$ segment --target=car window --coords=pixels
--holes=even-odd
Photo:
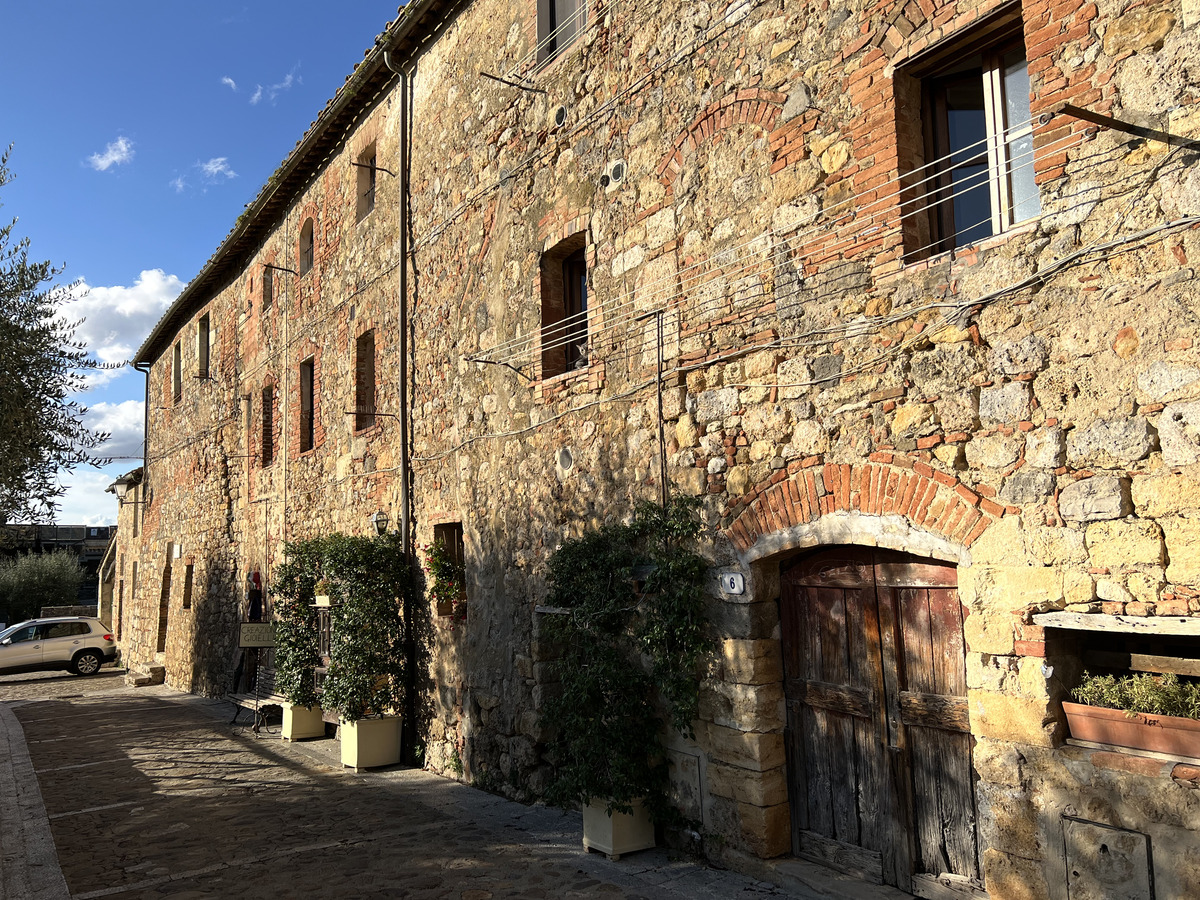
[[[46,638],[48,639],[69,637],[88,634],[89,630],[86,623],[76,622],[62,622],[49,625],[46,634]]]
[[[12,643],[17,643],[36,639],[39,626],[28,626],[15,630],[10,636]]]

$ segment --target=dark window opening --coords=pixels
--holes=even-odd
[[[315,420],[314,407],[314,360],[311,358],[300,363],[299,377],[300,403],[299,441],[301,453],[313,449],[314,443]]]
[[[542,378],[547,378],[588,367],[588,275],[584,233],[579,233],[565,240],[543,256],[541,267],[542,328],[541,337]]]
[[[375,340],[373,331],[367,331],[358,338],[356,344],[355,385],[355,430],[359,431],[372,427],[375,423],[376,400],[375,357]]]
[[[455,608],[466,601],[465,554],[463,527],[460,522],[435,524],[433,530],[435,546],[440,543],[445,549],[448,558],[456,574],[458,592],[456,597],[453,591],[450,596],[441,596],[437,598],[436,615],[441,616],[449,616],[460,614],[460,610]]]
[[[299,274],[302,276],[306,274],[313,268],[315,251],[314,246],[314,224],[312,219],[308,217],[303,224],[300,235],[299,252]]]
[[[261,465],[265,468],[273,463],[274,445],[274,385],[267,385],[262,391]]]
[[[198,376],[206,379],[209,375],[211,346],[211,336],[210,317],[206,314],[199,319],[197,337],[198,361]]]
[[[182,605],[182,609],[190,609],[192,605],[192,600],[194,573],[194,565],[190,564],[185,566]]]
[[[169,617],[169,604],[171,588],[171,567],[168,563],[164,568],[163,572],[160,596],[157,643],[156,652],[165,652],[168,631]],[[169,559],[171,551],[169,547],[168,554]]]
[[[179,403],[182,398],[182,355],[181,342],[177,341],[174,346],[173,350],[172,369],[172,394],[174,403]]]

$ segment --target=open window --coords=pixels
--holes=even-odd
[[[356,163],[356,221],[361,221],[375,209],[375,203],[377,172],[377,158],[376,145],[374,141],[359,157]]]
[[[588,277],[585,234],[581,232],[566,239],[543,255],[540,272],[542,313],[541,318],[541,349],[542,377],[547,378],[588,367]]]
[[[588,18],[587,0],[538,0],[538,65],[544,65],[557,57],[578,38],[587,22]]]
[[[313,267],[315,254],[314,241],[314,224],[312,218],[307,218],[301,228],[299,246],[299,274],[302,276],[308,273]]]
[[[905,258],[911,261],[966,246],[1004,232],[1040,213],[1040,200],[1034,178],[1034,154],[1029,75],[1018,8],[1010,5],[955,39],[932,49],[904,67],[896,80],[902,156],[911,172],[904,182]],[[920,135],[910,132],[904,120],[920,109]]]

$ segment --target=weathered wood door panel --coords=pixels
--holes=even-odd
[[[962,614],[953,567],[868,548],[832,548],[807,557],[784,571],[781,613],[787,698],[789,770],[792,795],[794,852],[850,870],[864,877],[909,888],[914,874],[954,874],[976,882],[980,874],[966,696]]]

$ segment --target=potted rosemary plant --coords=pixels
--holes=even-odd
[[[1095,675],[1085,672],[1081,684],[1071,693],[1074,701],[1063,704],[1071,734],[1076,739],[1195,758],[1200,757],[1200,684],[1181,680],[1174,674]]]

